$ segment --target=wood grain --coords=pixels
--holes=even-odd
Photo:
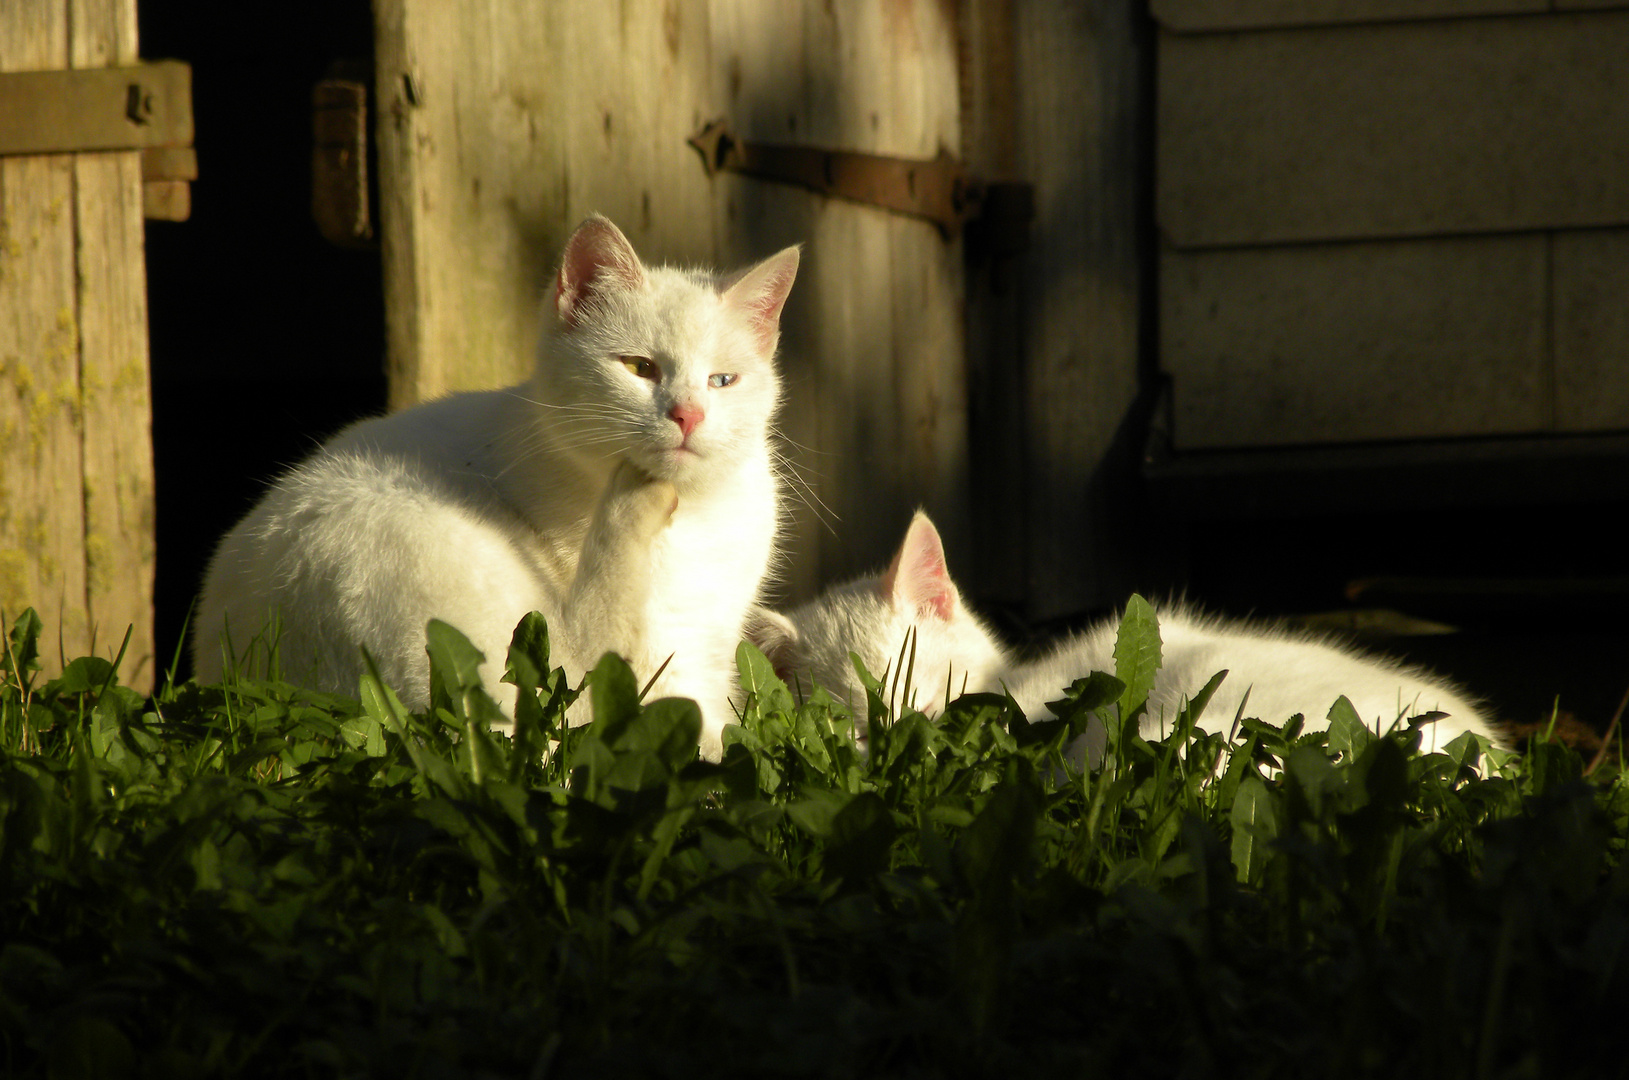
[[[92,651],[111,657],[130,629],[130,644],[120,677],[143,692],[152,682],[153,500],[140,158],[137,152],[51,155],[0,159],[0,363],[5,373],[0,402],[0,605],[9,621],[24,606],[35,606],[47,624],[47,666]],[[131,0],[23,0],[0,7],[0,70],[43,70],[133,63],[137,58],[135,11]]]

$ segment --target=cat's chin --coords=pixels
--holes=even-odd
[[[681,489],[693,488],[703,481],[706,475],[707,462],[704,455],[686,446],[652,451],[640,456],[639,463],[652,477],[666,481]]]

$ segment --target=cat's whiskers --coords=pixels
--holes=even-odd
[[[537,401],[526,395],[510,393],[517,400],[566,414],[562,416],[547,414],[540,416],[515,449],[514,458],[498,475],[504,475],[546,453],[581,451],[603,446],[612,447],[608,452],[594,454],[600,460],[615,458],[627,452],[639,441],[643,430],[643,417],[637,409],[621,402],[581,402],[561,405]]]
[[[820,523],[835,536],[837,535],[834,523],[840,520],[840,516],[820,498],[812,483],[803,475],[803,471],[783,450],[772,448],[772,457],[778,472],[787,482],[787,486],[796,499],[812,512]]]
[[[782,442],[804,454],[820,456],[834,456],[831,452],[821,451],[802,444],[791,438],[784,431],[775,431],[775,437],[778,441]]]

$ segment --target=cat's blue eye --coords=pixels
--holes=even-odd
[[[654,382],[660,380],[660,371],[657,365],[649,358],[640,356],[619,356],[619,360],[631,373],[642,379],[646,379]]]
[[[727,387],[735,383],[739,378],[739,374],[729,373],[721,373],[711,375],[708,381],[708,385],[713,388],[722,388]]]

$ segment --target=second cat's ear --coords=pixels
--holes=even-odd
[[[746,314],[757,337],[760,350],[765,355],[772,354],[778,344],[779,318],[796,275],[800,259],[799,246],[792,246],[727,278],[720,286],[726,303]]]
[[[641,288],[646,280],[643,266],[627,238],[610,220],[599,215],[592,215],[577,228],[566,243],[555,285],[554,301],[558,315],[565,325],[574,327],[585,304],[597,294],[608,289],[631,290]]]
[[[949,575],[941,539],[935,527],[926,514],[917,510],[900,548],[881,580],[880,587],[886,597],[922,616],[933,615],[947,622],[955,615],[960,595]]]

